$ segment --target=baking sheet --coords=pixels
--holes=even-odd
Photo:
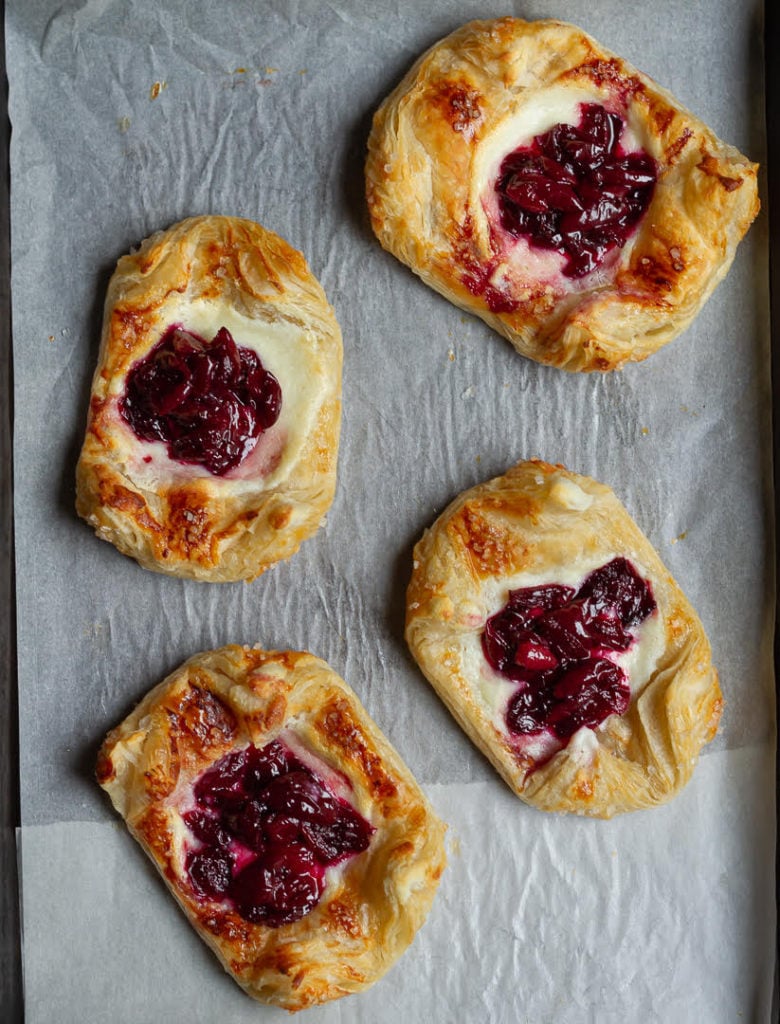
[[[574,21],[665,85],[721,135],[760,162],[765,154],[760,5],[664,0],[627,16],[622,3],[517,4],[433,3],[230,3],[8,0],[7,36],[10,94],[15,416],[14,434],[25,986],[29,1020],[153,1020],[212,1020],[219,1005],[238,1019],[275,1019],[246,1000],[197,941],[92,781],[95,752],[103,736],[156,681],[192,652],[233,641],[310,649],[348,679],[452,826],[451,862],[429,922],[405,957],[372,992],[303,1015],[312,1019],[449,1021],[464,1006],[469,1020],[528,1020],[691,1019],[768,1019],[774,961],[773,611],[766,219],[756,222],[727,277],[689,332],[645,363],[605,377],[573,376],[524,361],[499,337],[431,292],[375,243],[364,210],[362,168],[370,114],[424,48],[469,18],[509,13]],[[402,641],[403,601],[415,539],[458,491],[535,455],[610,483],[633,514],[697,608],[710,635],[728,706],[722,727],[685,792],[668,807],[607,824],[544,816],[516,801],[460,731],[416,669]],[[325,528],[292,559],[250,585],[204,586],[148,574],[98,540],[73,514],[73,476],[98,342],[104,290],[115,260],[146,235],[187,215],[211,212],[253,217],[302,249],[336,309],[345,337],[343,425],[338,492]]]

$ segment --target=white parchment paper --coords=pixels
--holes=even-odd
[[[450,824],[450,862],[429,919],[401,961],[367,993],[295,1015],[314,1024],[361,1024],[365,1022],[597,1022],[601,1024],[647,1021],[670,1023],[767,1020],[766,993],[771,982],[771,958],[745,955],[772,946],[771,920],[757,902],[752,877],[759,877],[773,853],[768,830],[756,837],[755,822],[774,813],[769,784],[774,767],[767,748],[715,753],[701,762],[699,783],[664,808],[607,822],[568,820],[565,838],[556,819],[536,814],[531,826],[516,810],[516,797],[492,781],[426,788],[437,810]],[[25,921],[28,1020],[51,1021],[55,1005],[58,1024],[125,1021],[187,1021],[192,1024],[290,1021],[286,1011],[258,1007],[218,968],[179,910],[161,897],[162,885],[122,825],[72,821],[25,830],[23,871],[49,879],[49,899],[27,901]],[[736,786],[745,796],[724,809],[722,794]],[[67,971],[61,968],[64,934],[70,942]],[[722,825],[713,843],[713,821]]]
[[[310,649],[346,677],[451,825],[451,861],[430,920],[397,967],[373,991],[306,1015],[324,1021],[727,1021],[768,1019],[774,952],[774,851],[771,492],[766,224],[755,223],[728,277],[687,334],[647,362],[609,376],[573,376],[521,360],[504,341],[430,291],[376,244],[362,200],[365,142],[373,110],[424,48],[469,18],[511,14],[572,20],[661,82],[724,137],[760,162],[765,154],[760,3],[658,1],[641,9],[614,0],[511,4],[434,2],[204,3],[181,0],[8,0],[15,417],[15,474],[25,982],[29,1021],[142,1021],[281,1020],[244,998],[190,931],[93,781],[94,757],[103,736],[153,684],[191,653],[233,641]],[[668,807],[606,823],[545,816],[517,802],[466,739],[416,669],[402,641],[403,602],[413,542],[457,492],[534,455],[594,476],[614,487],[698,609],[711,638],[727,702],[723,725],[685,792]],[[73,512],[73,476],[97,349],[105,285],[117,258],[152,231],[197,213],[226,213],[254,218],[303,251],[335,307],[345,336],[344,411],[338,492],[326,526],[291,560],[250,585],[204,586],[148,574],[98,540]]]

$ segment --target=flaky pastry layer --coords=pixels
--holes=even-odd
[[[688,782],[702,746],[715,736],[723,703],[708,641],[698,617],[653,548],[610,489],[591,479],[540,461],[521,462],[503,475],[464,492],[446,509],[415,547],[413,572],[407,595],[406,637],[415,660],[466,733],[521,799],[543,810],[571,812],[604,818],[665,802]],[[627,558],[651,585],[657,608],[648,627],[647,650],[629,678],[632,699],[624,715],[611,715],[596,729],[582,728],[546,762],[536,764],[523,738],[511,735],[505,717],[508,682],[487,663],[479,642],[487,619],[506,604],[510,590],[532,585],[563,583],[576,586],[591,571],[619,556]]]
[[[403,762],[358,701],[353,691],[326,663],[307,653],[265,651],[248,647],[230,646],[194,656],[152,690],[124,722],[108,734],[99,754],[97,777],[131,831],[153,862],[189,920],[235,980],[255,999],[296,1010],[360,991],[379,979],[405,950],[428,914],[445,862],[443,826]],[[336,776],[356,809],[375,829],[368,849],[328,872],[324,894],[315,909],[297,921],[274,928],[248,922],[227,904],[195,897],[186,874],[185,827],[180,812],[195,779],[226,754],[251,744],[262,747],[278,738],[304,749]]]
[[[369,139],[366,172],[368,205],[374,230],[382,245],[450,301],[483,319],[530,359],[574,371],[606,371],[647,357],[686,329],[731,265],[738,244],[758,211],[757,166],[721,140],[669,93],[574,26],[551,20],[530,22],[509,17],[468,23],[426,51],[377,111]],[[650,206],[633,237],[609,264],[576,281],[559,272],[564,258],[512,239],[497,223],[493,190],[502,158],[558,122],[576,123],[579,103],[599,103],[620,114],[634,138],[657,163],[658,179]],[[493,288],[505,298],[506,312],[473,289],[474,277],[489,271]]]
[[[108,288],[101,345],[92,388],[86,435],[77,470],[77,510],[103,538],[147,568],[177,576],[215,582],[253,579],[274,563],[290,556],[319,526],[334,497],[340,425],[342,345],[340,329],[323,291],[300,254],[279,237],[251,221],[231,217],[205,216],[186,220],[145,240],[137,251],[120,259]],[[282,386],[281,416],[243,463],[222,477],[168,458],[163,444],[140,441],[118,410],[131,366],[150,352],[173,323],[211,339],[221,326],[228,326],[237,344],[252,348]]]

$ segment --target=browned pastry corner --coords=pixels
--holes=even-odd
[[[374,230],[382,245],[452,303],[480,317],[530,359],[573,371],[605,371],[644,359],[686,329],[728,270],[738,245],[758,211],[756,167],[678,103],[671,94],[574,26],[551,20],[529,22],[507,17],[469,23],[434,45],[416,63],[376,112],[369,140],[366,173],[368,206]]]
[[[542,462],[528,461],[458,496],[417,543],[407,601],[406,637],[416,661],[463,729],[521,799],[541,809],[603,817],[663,803],[688,783],[702,745],[713,738],[720,719],[722,699],[707,637],[697,616],[657,554],[610,489],[594,480]]]
[[[343,680],[322,661],[309,654],[230,646],[195,656],[155,687],[121,725],[109,733],[99,754],[97,777],[131,832],[150,857],[189,920],[235,980],[255,999],[296,1010],[363,990],[381,977],[407,948],[428,913],[445,864],[444,829],[407,768]],[[345,858],[332,854],[319,899],[280,924],[262,906],[243,909],[246,886],[241,880],[263,860],[266,830],[292,830],[293,853],[305,867],[312,854],[296,846],[302,829],[318,849],[335,839],[352,838],[362,820],[363,849]],[[347,818],[328,836],[311,818],[310,771],[330,788],[312,799],[347,811]],[[281,748],[299,769],[279,779],[273,771],[258,783],[258,756],[272,767]],[[294,905],[307,878],[300,884],[268,853],[275,886],[288,886]],[[228,886],[213,866],[227,849],[234,877]],[[236,780],[252,790],[253,798],[236,804]],[[290,826],[296,791],[309,801]],[[225,888],[223,896],[197,890],[198,886]],[[260,854],[248,867],[247,843]],[[227,802],[220,818],[219,801]]]
[[[340,422],[342,345],[340,329],[323,291],[300,254],[279,237],[252,221],[229,217],[205,216],[185,220],[145,240],[138,250],[120,259],[108,289],[101,345],[91,395],[86,435],[77,470],[77,512],[104,538],[148,569],[205,581],[251,580],[277,561],[290,557],[320,525],[334,495]],[[245,380],[232,388],[230,409],[220,408],[212,382],[198,383],[203,395],[190,401],[186,420],[179,405],[166,417],[190,448],[173,450],[165,438],[140,436],[127,410],[143,412],[143,397],[129,391],[169,373],[165,400],[172,405],[170,374],[164,364],[176,346],[208,350],[226,330],[239,348],[231,348],[227,360],[261,362],[263,386],[270,380],[275,389],[273,422],[247,443],[241,431],[249,411]],[[226,436],[236,449],[231,462],[219,448]],[[267,395],[254,401],[269,420]],[[207,445],[205,457],[194,441]]]

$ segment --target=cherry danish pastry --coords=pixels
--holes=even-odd
[[[469,23],[433,46],[416,63],[376,112],[368,144],[367,197],[373,228],[382,245],[449,300],[480,317],[529,358],[573,371],[609,370],[645,358],[685,330],[731,265],[737,246],[758,211],[756,167],[678,103],[673,96],[574,26],[551,20],[528,22],[510,17]]]
[[[86,435],[77,470],[77,511],[107,540],[148,569],[206,581],[251,580],[275,562],[290,556],[320,525],[334,495],[340,421],[342,343],[339,327],[323,292],[301,256],[282,239],[249,220],[213,216],[188,219],[146,240],[138,251],[121,259],[109,285],[98,367],[94,377]]]
[[[522,799],[542,809],[604,817],[665,802],[689,780],[701,747],[715,735],[723,704],[709,645],[700,621],[652,547],[610,489],[594,480],[533,460],[458,496],[417,544],[407,604],[407,640],[420,667],[462,727]]]
[[[275,652],[232,646],[194,656],[148,694],[127,719],[107,736],[98,758],[97,777],[192,924],[236,981],[255,999],[296,1010],[364,989],[383,975],[407,947],[429,911],[445,862],[444,829],[411,775],[348,686],[324,662],[306,653]]]

